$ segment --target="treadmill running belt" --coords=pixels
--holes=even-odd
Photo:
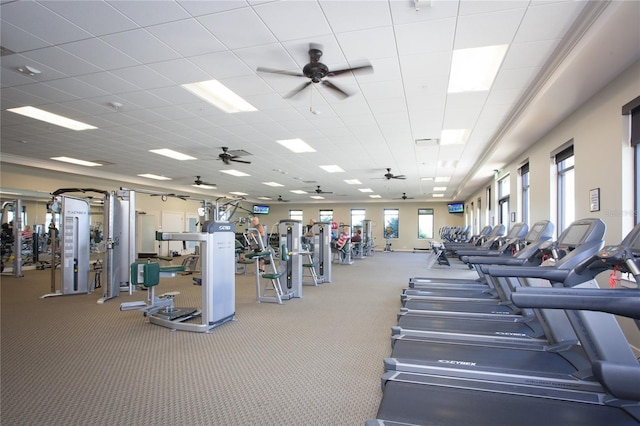
[[[431,342],[404,340],[396,340],[391,357],[405,363],[423,365],[427,363],[439,366],[446,366],[464,369],[491,371],[503,371],[510,370],[570,375],[579,370],[589,370],[591,365],[581,353],[581,349],[575,346],[568,350],[567,358],[563,357],[561,352],[516,349],[466,344]],[[580,365],[573,365],[568,359]]]
[[[490,426],[507,425],[530,426],[551,425],[574,426],[601,426],[605,425],[626,426],[638,426],[639,422],[622,410],[614,407],[511,394],[392,381],[387,381],[377,418],[381,420],[388,420],[418,425],[433,426]]]
[[[400,316],[398,320],[398,325],[404,329],[409,330],[419,330],[436,331],[455,332],[469,334],[508,336],[539,338],[545,337],[542,329],[537,321],[519,322],[495,321],[488,319],[452,318],[443,318],[406,314]]]
[[[461,302],[451,301],[426,301],[415,299],[407,299],[403,306],[408,309],[419,310],[447,311],[460,312],[494,313],[514,313],[514,309],[507,305],[503,305],[499,304],[495,301],[490,300],[470,301]]]

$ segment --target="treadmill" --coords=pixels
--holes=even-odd
[[[426,338],[422,341],[412,340],[396,340],[390,358],[385,359],[386,371],[418,372],[488,380],[531,383],[536,382],[543,386],[562,387],[566,389],[592,389],[595,383],[591,371],[591,365],[594,360],[604,358],[618,363],[636,359],[613,315],[581,311],[566,311],[566,316],[581,345],[574,344],[570,341],[548,346],[503,344],[470,339],[464,341],[439,338]],[[530,267],[530,276],[550,280],[557,286],[574,286],[581,283],[583,287],[599,288],[593,270],[581,268],[579,272],[574,269],[568,275],[565,270],[552,267]],[[568,236],[575,239],[576,249],[565,258],[580,252],[584,259],[580,264],[590,261],[593,255],[597,254],[602,245],[595,250],[579,250],[579,246],[595,246],[595,242],[579,244],[581,240],[589,237],[593,230],[605,226],[598,218],[573,222]],[[519,273],[520,267],[501,267],[504,274]],[[605,348],[593,348],[596,336],[604,343]],[[564,283],[557,283],[559,275],[565,275]],[[488,323],[488,327],[502,323]]]
[[[520,315],[521,310],[510,303],[509,298],[511,287],[520,285],[518,280],[509,277],[501,278],[491,277],[498,297],[490,298],[474,298],[473,295],[465,298],[462,294],[451,296],[406,296],[404,303],[404,308],[412,313],[431,315],[434,312],[463,312],[487,314]],[[559,270],[569,271],[576,267],[582,261],[602,247],[604,233],[606,228],[603,222],[596,219],[583,219],[572,223],[560,236],[556,244],[545,248],[546,242],[541,244],[538,248],[566,254],[554,267]],[[508,266],[513,263],[520,264],[529,261],[531,257],[523,260],[519,255],[516,260],[512,259],[504,260]],[[482,268],[485,272],[491,268]],[[584,252],[592,252],[585,255]],[[530,266],[537,269],[537,266]]]
[[[476,304],[475,293],[457,291],[456,294],[464,294],[465,298],[441,297],[441,292],[435,291],[433,300],[423,297],[431,306],[433,301],[454,301],[458,304],[449,303],[449,310],[441,311],[402,308],[398,316],[398,325],[392,328],[392,345],[398,339],[420,339],[426,336],[451,339],[474,340],[482,339],[496,342],[529,340],[523,344],[547,345],[551,342],[568,342],[575,343],[576,337],[563,311],[535,311],[531,309],[522,309],[509,302],[512,288],[531,285],[527,278],[494,277],[489,275],[490,280],[499,283],[496,287],[501,300],[492,302],[509,311],[498,313],[487,304],[491,300],[483,300]],[[604,226],[600,226],[597,220],[590,219],[574,222],[561,236],[557,243],[549,246],[554,252],[558,246],[561,251],[574,251],[571,255],[559,260],[555,265],[555,279],[568,287],[584,281],[584,277],[572,272],[602,246],[601,240],[580,248],[581,242],[576,243],[575,227],[586,231],[588,224],[593,233],[592,237],[584,236],[582,240],[601,238],[604,233]],[[464,310],[454,311],[459,306],[465,306]],[[530,243],[529,248],[540,247]]]
[[[486,280],[482,271],[478,267],[474,267],[480,276],[475,279],[447,278],[414,277],[409,280],[409,288],[417,290],[422,289],[439,288],[448,287],[459,284],[464,286],[467,285],[481,287],[486,284]],[[549,221],[538,221],[533,225],[524,237],[524,243],[526,246],[536,242],[538,245],[552,237],[554,230],[553,224]],[[512,256],[511,253],[502,253],[498,258],[506,257],[515,257],[527,247],[524,247]],[[505,246],[509,247],[510,243]],[[475,253],[478,255],[481,253]],[[477,263],[472,261],[471,263]]]
[[[600,327],[604,323],[617,323],[614,317],[607,312],[633,317],[640,328],[640,290],[601,290],[593,279],[573,288],[518,288],[513,296],[514,301],[532,307],[582,309],[576,312],[576,317],[583,317],[593,339],[586,344],[585,352],[592,352],[594,376],[606,391],[593,394],[565,387],[550,387],[548,382],[525,381],[518,383],[499,383],[489,375],[487,382],[477,378],[457,376],[448,371],[443,374],[403,372],[387,372],[383,377],[384,393],[376,420],[367,421],[367,426],[382,425],[435,425],[442,426],[511,424],[516,417],[518,425],[531,426],[543,423],[570,425],[640,425],[640,366],[623,335],[626,346],[612,348],[608,327]],[[581,266],[579,274],[596,263],[596,270],[604,265],[609,268],[624,267],[640,282],[640,270],[638,266],[640,254],[640,224],[623,241],[620,246],[609,246],[600,251],[596,259]]]

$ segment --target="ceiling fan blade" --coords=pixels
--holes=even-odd
[[[273,73],[298,77],[305,77],[305,75],[299,72],[295,72],[283,70],[272,69],[270,68],[258,67],[256,70],[259,72]]]
[[[232,158],[231,158],[228,160],[235,162],[247,164],[251,164],[251,162],[250,161],[237,159],[234,157]]]
[[[391,177],[394,179],[402,179],[402,180],[406,179],[406,176],[404,175],[398,175]]]
[[[322,84],[328,88],[335,91],[339,95],[344,98],[351,96],[351,94],[346,92],[327,80],[322,80]]]
[[[311,84],[313,83],[310,81],[307,82],[299,86],[295,89],[288,93],[284,98],[286,99],[290,98],[294,96],[303,90]]]
[[[368,72],[373,72],[373,67],[370,65],[364,65],[360,66],[335,70],[330,71],[327,75],[330,76],[334,76],[339,75],[350,72],[361,72],[359,73],[370,71]]]

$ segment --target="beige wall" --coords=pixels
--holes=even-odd
[[[510,208],[520,217],[518,198],[518,168],[528,159],[530,167],[531,224],[538,220],[548,219],[556,223],[555,178],[552,172],[551,154],[569,140],[573,139],[575,159],[576,218],[596,217],[604,221],[607,226],[605,244],[617,244],[634,226],[633,150],[629,145],[629,116],[622,116],[621,107],[640,95],[640,61],[638,61],[541,139],[530,149],[524,151],[518,159],[504,168],[499,177],[509,174],[511,185]],[[636,352],[640,354],[640,335],[634,322],[623,318],[620,321]],[[600,212],[589,212],[589,190],[600,187]],[[467,202],[481,198],[485,204],[485,188],[472,195]],[[608,287],[608,272],[597,277],[601,287]],[[497,196],[496,182],[489,180],[485,186],[492,185],[492,195]]]
[[[509,174],[511,186],[510,208],[520,220],[518,185],[518,168],[528,160],[530,167],[530,179],[531,197],[530,222],[546,219],[556,222],[555,182],[551,154],[568,141],[573,140],[575,156],[576,204],[576,218],[595,217],[602,219],[607,225],[606,243],[617,244],[633,228],[633,151],[629,144],[628,116],[622,116],[621,107],[640,95],[640,61],[638,61],[542,138],[501,171],[499,178]],[[485,187],[491,185],[493,198],[497,196],[496,181],[489,181],[467,200],[466,204],[481,198],[482,204],[486,206]],[[589,190],[600,187],[600,212],[589,212]]]

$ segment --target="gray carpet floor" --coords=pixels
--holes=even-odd
[[[378,253],[349,265],[333,264],[333,281],[317,287],[304,286],[302,299],[293,299],[281,305],[255,302],[255,274],[236,275],[236,320],[219,326],[207,334],[173,331],[149,323],[139,311],[119,311],[120,302],[146,299],[146,292],[125,294],[102,305],[96,303],[101,293],[39,299],[50,291],[50,271],[27,270],[23,278],[3,277],[0,286],[1,318],[0,387],[0,420],[3,425],[360,425],[375,417],[381,397],[380,378],[383,372],[383,359],[390,354],[390,327],[396,324],[401,292],[411,276],[474,276],[462,268],[437,266],[427,270],[427,253]],[[176,306],[200,306],[200,288],[192,285],[191,275],[161,280],[159,292],[178,291]]]

